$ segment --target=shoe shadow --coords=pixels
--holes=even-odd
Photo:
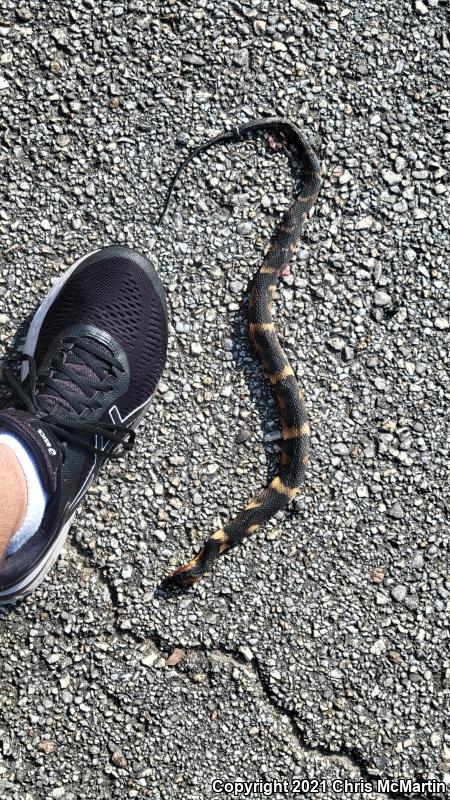
[[[20,609],[23,603],[23,599],[18,599],[13,602],[0,606],[0,624],[10,616]]]

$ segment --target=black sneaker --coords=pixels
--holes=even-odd
[[[151,263],[142,256],[125,247],[111,246],[96,251],[76,262],[50,291],[33,318],[25,344],[21,383],[4,367],[2,380],[10,389],[12,395],[0,411],[0,430],[19,434],[33,453],[40,467],[49,498],[42,525],[35,535],[15,553],[0,563],[0,603],[12,602],[25,596],[35,589],[45,576],[61,551],[75,512],[90,485],[107,459],[120,455],[133,446],[135,428],[146,412],[165,365],[167,345],[167,313],[164,289]]]

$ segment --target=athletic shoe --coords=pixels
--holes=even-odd
[[[86,492],[106,461],[133,447],[136,427],[146,412],[165,365],[167,345],[167,311],[163,286],[152,265],[146,258],[125,247],[112,246],[95,251],[76,262],[50,291],[33,318],[24,347],[21,383],[4,367],[2,379],[11,391],[11,396],[0,411],[0,430],[18,434],[28,447],[38,463],[49,499],[41,527],[27,543],[0,563],[0,603],[11,602],[24,597],[36,588],[46,575],[61,551],[74,515]]]

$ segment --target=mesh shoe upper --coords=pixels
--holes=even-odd
[[[129,389],[120,399],[121,413],[123,417],[148,400],[154,392],[165,363],[167,343],[167,328],[165,302],[144,268],[139,267],[139,255],[120,247],[110,247],[92,255],[64,286],[44,319],[36,346],[35,356],[38,369],[53,340],[69,326],[89,324],[104,330],[121,345],[127,356],[131,377]],[[142,258],[142,265],[148,266],[148,262]]]

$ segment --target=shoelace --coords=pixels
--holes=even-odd
[[[65,353],[72,351],[73,355],[92,372],[96,376],[79,374],[74,368],[74,363],[66,363],[61,356],[51,359],[47,374],[38,375],[35,358],[25,353],[17,353],[18,359],[29,361],[29,381],[22,384],[18,382],[9,370],[2,365],[0,379],[10,390],[14,399],[25,409],[45,423],[60,440],[72,443],[90,452],[104,454],[104,449],[93,446],[83,438],[82,434],[97,435],[107,441],[121,445],[119,451],[108,453],[111,458],[120,457],[123,451],[132,449],[135,439],[135,432],[127,427],[116,423],[91,423],[83,420],[78,417],[86,407],[93,409],[103,407],[96,396],[98,391],[108,391],[113,388],[111,381],[100,377],[101,371],[107,369],[112,371],[112,378],[118,375],[113,371],[124,372],[123,368],[119,361],[99,347],[93,342],[67,337],[61,349]],[[69,411],[65,414],[56,412],[52,407],[58,403],[58,395],[74,411],[72,416]],[[51,391],[51,395],[38,394],[38,389],[46,387]],[[69,389],[67,383],[79,388],[79,392]]]

